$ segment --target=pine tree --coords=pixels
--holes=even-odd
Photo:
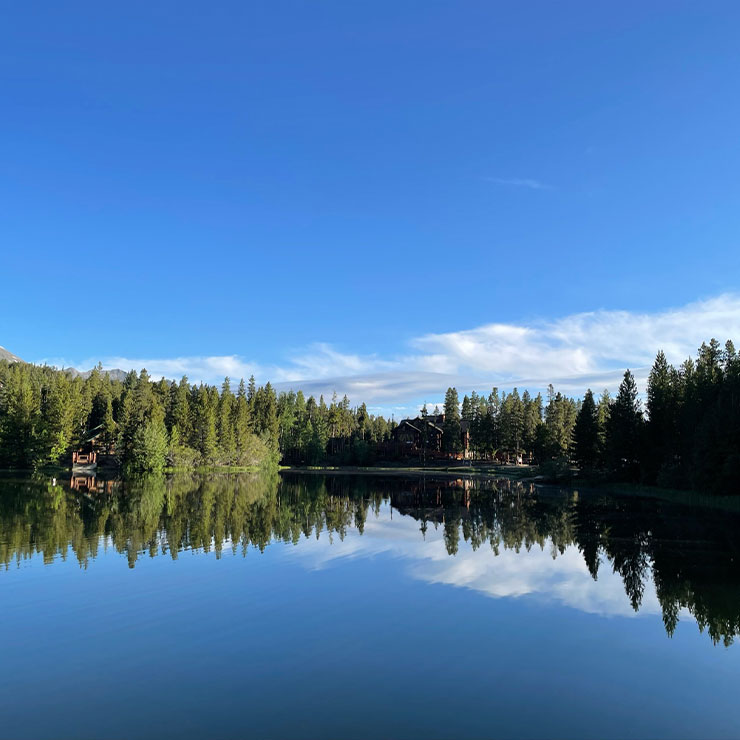
[[[588,470],[592,469],[596,466],[599,459],[599,446],[597,409],[592,391],[588,389],[585,395],[577,416],[574,431],[575,459],[581,469]]]
[[[217,400],[214,404],[209,390],[206,386],[202,385],[197,390],[195,403],[193,428],[194,432],[195,448],[200,454],[202,462],[206,464],[214,464],[216,456],[218,441],[216,421],[217,411]]]
[[[445,397],[445,420],[443,426],[443,450],[448,453],[457,454],[461,452],[462,448],[459,400],[456,388],[448,388]]]
[[[610,415],[607,427],[607,445],[610,463],[614,472],[620,477],[636,479],[639,468],[639,452],[642,441],[642,429],[643,421],[637,387],[632,373],[627,369],[620,385],[618,394],[610,409]]]
[[[553,386],[548,385],[548,397],[549,401],[545,411],[545,436],[544,444],[541,454],[546,457],[553,458],[567,458],[572,446],[572,436],[576,418],[577,410],[575,402],[571,399],[564,396],[559,392],[555,392]]]
[[[44,442],[48,451],[48,460],[55,464],[70,451],[75,433],[75,424],[76,410],[74,406],[69,377],[64,373],[56,373],[45,395],[42,408],[42,413],[44,420]]]
[[[224,380],[218,404],[218,441],[219,457],[225,464],[229,465],[233,464],[234,460],[235,444],[233,422],[233,407],[235,399],[230,387],[230,380],[227,376]]]
[[[103,429],[102,440],[104,445],[109,448],[113,445],[117,435],[117,425],[114,418],[113,403],[112,394],[106,393],[104,399],[104,406],[101,425],[102,423]]]
[[[233,422],[236,452],[238,464],[245,465],[245,456],[249,447],[250,439],[252,435],[250,428],[249,410],[245,385],[243,378],[240,382],[233,412],[234,417]]]
[[[611,398],[608,389],[604,389],[599,399],[597,406],[597,419],[599,450],[599,458],[602,463],[605,461],[607,454],[607,433],[608,421],[610,416],[611,402]]]
[[[488,397],[488,410],[487,417],[484,422],[484,427],[483,431],[485,450],[494,458],[497,454],[501,447],[501,436],[500,432],[501,412],[501,402],[498,388],[494,387]]]
[[[513,451],[518,459],[524,427],[524,410],[522,402],[519,396],[518,389],[514,388],[511,394],[505,396],[502,401],[500,416],[500,430],[502,445],[508,450]]]
[[[671,444],[675,439],[676,431],[675,416],[676,406],[674,394],[673,379],[674,369],[668,365],[664,352],[659,351],[648,378],[647,395],[647,403],[648,421],[646,427],[646,449],[643,458],[643,467],[647,481],[651,483],[655,482],[662,467],[670,462],[671,455]]]
[[[473,409],[470,398],[466,394],[462,400],[461,415],[462,420],[470,422],[473,417]]]
[[[538,430],[542,423],[542,397],[539,393],[535,399],[531,398],[529,391],[525,391],[522,397],[522,401],[524,409],[524,416],[522,440],[524,449],[529,453],[531,462],[531,456],[534,452],[537,442]]]
[[[161,392],[155,392],[147,371],[143,368],[138,377],[127,378],[128,384],[123,403],[123,417],[120,424],[119,441],[120,456],[125,468],[138,472],[153,471],[161,471],[164,466],[169,443],[165,422],[165,412],[161,400]],[[167,389],[166,396],[170,395]]]
[[[0,455],[11,467],[34,468],[40,461],[38,453],[42,430],[41,403],[39,391],[32,384],[30,375],[21,365],[14,365],[11,369],[2,388],[2,396],[0,400]]]
[[[173,384],[170,388],[170,397],[169,412],[166,419],[168,427],[172,430],[177,426],[179,438],[183,444],[191,439],[192,433],[192,428],[190,402],[192,391],[187,376],[183,376],[177,385]]]

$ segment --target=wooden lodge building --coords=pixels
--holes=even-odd
[[[393,437],[392,448],[385,450],[398,458],[405,459],[416,458],[420,459],[461,460],[474,460],[475,455],[470,443],[470,421],[461,420],[461,453],[451,453],[443,451],[443,430],[445,418],[444,413],[412,419],[402,419],[392,433]],[[492,456],[484,459],[497,464],[524,464],[524,456],[521,450],[502,448],[495,451]],[[532,462],[530,454],[529,465]]]
[[[461,420],[461,438],[462,452],[458,454],[443,452],[443,427],[445,419],[444,413],[411,419],[403,419],[393,431],[393,436],[396,447],[396,452],[402,457],[416,457],[425,456],[429,458],[453,459],[466,459],[471,455],[469,421]]]

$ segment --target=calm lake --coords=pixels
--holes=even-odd
[[[497,738],[736,738],[740,736],[740,645],[731,644],[740,631],[740,512],[731,501],[715,504],[542,487],[511,481],[470,481],[367,476],[273,475],[180,476],[124,483],[83,480],[52,483],[50,478],[0,478],[0,620],[2,647],[0,682],[0,736],[10,738]]]

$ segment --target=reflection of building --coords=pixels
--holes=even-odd
[[[461,421],[461,453],[443,453],[443,427],[445,419],[444,413],[425,417],[418,417],[414,419],[403,419],[393,431],[394,440],[398,448],[397,453],[403,456],[417,456],[425,454],[429,457],[454,458],[468,458],[470,450],[470,443],[469,422],[465,420]]]
[[[73,474],[70,480],[70,487],[74,490],[83,493],[89,493],[96,492],[109,494],[113,492],[114,481],[98,479],[95,475]]]
[[[461,511],[470,509],[472,496],[476,491],[485,492],[485,498],[490,504],[503,496],[532,497],[535,492],[534,482],[515,481],[510,479],[498,479],[494,482],[487,481],[483,482],[469,478],[423,479],[406,481],[401,488],[390,491],[390,505],[402,514],[425,520],[441,522],[445,520],[445,511],[449,513],[455,511],[464,518],[468,515]]]
[[[478,487],[477,483],[469,479],[449,479],[423,480],[407,482],[402,489],[391,491],[390,496],[391,507],[405,516],[410,516],[419,521],[439,524],[453,516],[467,518],[471,502],[471,494]]]

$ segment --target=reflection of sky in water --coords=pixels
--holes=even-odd
[[[285,545],[285,557],[299,559],[306,568],[320,569],[345,558],[365,558],[387,553],[404,561],[405,572],[413,578],[430,583],[439,583],[468,588],[495,598],[528,596],[556,601],[584,612],[605,615],[634,616],[621,576],[613,572],[611,565],[603,556],[596,582],[592,577],[579,550],[571,544],[562,554],[556,550],[548,538],[544,548],[534,544],[531,549],[506,550],[501,543],[497,556],[486,542],[476,550],[460,536],[458,552],[452,557],[445,548],[442,524],[435,528],[430,522],[424,539],[420,530],[420,522],[395,510],[384,503],[377,518],[370,512],[362,536],[355,528],[349,528],[343,540],[335,533],[322,532],[318,541],[314,535],[302,539],[297,546]],[[661,610],[649,572],[640,610],[640,614],[660,614]],[[687,610],[681,610],[682,618],[690,616]]]
[[[650,617],[636,620],[622,581],[605,558],[594,582],[576,545],[554,554],[551,540],[517,552],[483,543],[475,552],[460,533],[455,556],[447,553],[444,528],[429,522],[424,540],[420,521],[384,503],[378,516],[368,510],[363,534],[347,523],[345,537],[324,530],[292,543],[273,538],[263,553],[239,537],[218,539],[209,525],[197,542],[209,542],[208,552],[196,547],[172,552],[162,519],[152,519],[144,540],[128,527],[102,537],[91,535],[99,551],[82,563],[66,545],[47,568],[38,552],[0,576],[4,641],[0,696],[3,737],[58,737],[61,726],[73,737],[330,737],[519,738],[737,737],[740,717],[737,698],[740,652],[714,645],[692,624],[679,625],[671,640],[666,637],[652,582],[646,581],[641,613]],[[714,606],[713,580],[692,582],[683,562],[667,561],[665,571]],[[338,521],[351,519],[350,501],[329,498],[318,507]],[[614,552],[631,554],[628,528],[616,532]],[[658,559],[671,545],[665,527],[657,533]],[[702,552],[716,540],[687,529]],[[719,572],[720,596],[737,581]],[[433,515],[464,515],[457,505]],[[173,526],[173,543],[191,541]],[[59,677],[41,688],[38,676]],[[284,511],[300,516],[286,499]],[[471,526],[480,523],[471,505]]]

